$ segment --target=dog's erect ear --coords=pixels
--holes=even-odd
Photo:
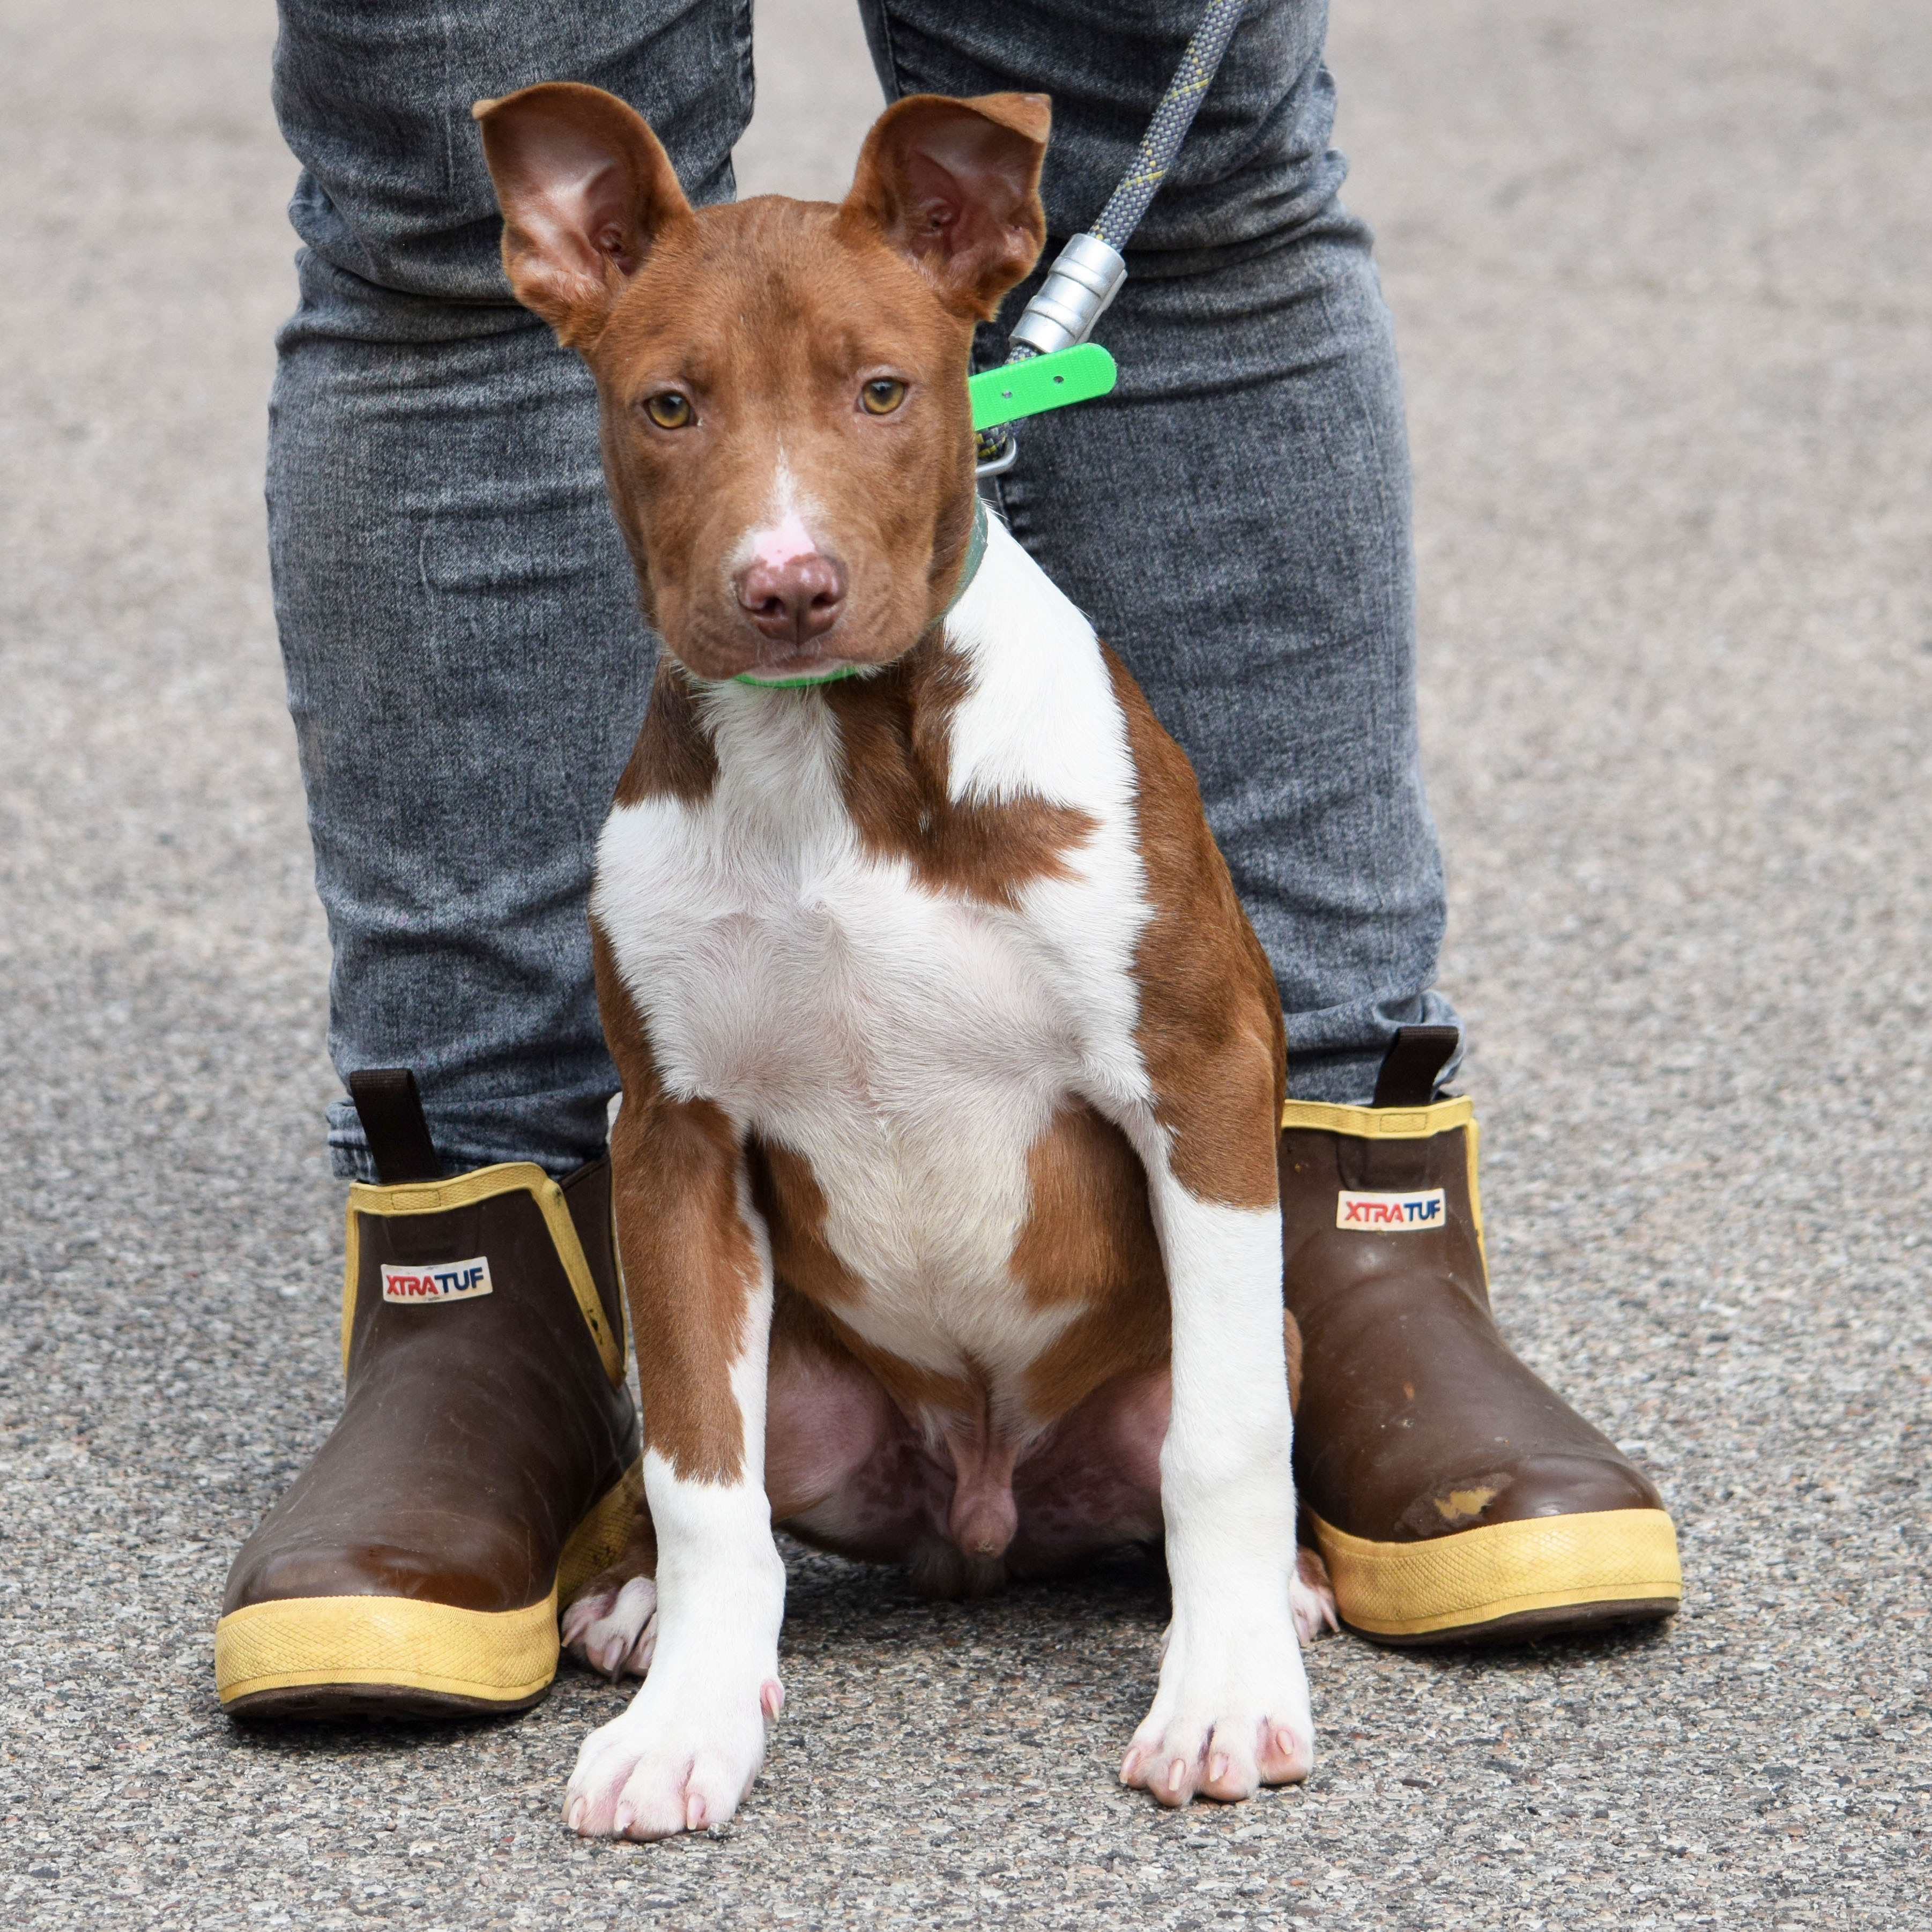
[[[617,97],[588,85],[552,82],[475,105],[488,162],[504,219],[502,260],[517,299],[550,322],[563,342],[581,347],[595,337],[613,300],[643,263],[656,238],[692,214],[664,151],[641,116]]]
[[[1030,270],[1045,242],[1046,223],[1037,187],[1050,124],[1050,104],[1044,95],[1003,93],[962,100],[929,94],[908,97],[888,109],[872,128],[862,152],[844,212],[883,230],[890,242],[918,262],[951,307],[989,320],[1002,296]]]

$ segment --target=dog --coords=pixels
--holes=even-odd
[[[1208,829],[1191,769],[1116,657],[976,496],[967,378],[973,328],[1032,267],[1046,237],[1037,185],[1051,117],[1042,96],[903,98],[874,125],[842,205],[764,197],[694,212],[646,122],[597,88],[551,82],[477,106],[512,289],[594,374],[611,504],[664,656],[598,848],[590,910],[599,1007],[623,1087],[611,1140],[617,1224],[644,1401],[645,1499],[624,1556],[568,1608],[563,1640],[597,1668],[645,1677],[628,1709],[584,1742],[565,1802],[578,1833],[651,1839],[722,1823],[751,1789],[783,1699],[776,1658],[784,1586],[772,1527],[850,1558],[908,1564],[923,1590],[957,1595],[1065,1570],[1108,1547],[1165,1541],[1173,1606],[1153,1701],[1120,1774],[1170,1806],[1305,1778],[1314,1742],[1300,1644],[1335,1618],[1319,1559],[1297,1554],[1290,1382],[1299,1344],[1284,1307],[1275,1148],[1286,1048],[1275,985]]]

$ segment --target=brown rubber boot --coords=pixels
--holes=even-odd
[[[613,1239],[608,1160],[584,1166],[560,1185],[533,1163],[506,1163],[441,1179],[411,1075],[358,1073],[350,1083],[382,1184],[350,1188],[343,1324],[346,1401],[336,1430],[235,1558],[214,1640],[218,1690],[230,1713],[254,1718],[424,1716],[518,1711],[538,1700],[556,1672],[559,1607],[622,1550],[640,1487],[638,1418],[624,1378],[624,1327]]]
[[[1304,1361],[1294,1458],[1306,1526],[1327,1563],[1343,1624],[1385,1643],[1408,1644],[1534,1637],[1671,1614],[1682,1597],[1675,1531],[1654,1485],[1516,1358],[1490,1314],[1477,1178],[1477,1129],[1468,1100],[1436,1098],[1436,1081],[1456,1043],[1454,1028],[1401,1029],[1384,1064],[1371,1108],[1288,1102],[1278,1156],[1285,1227],[1286,1303],[1300,1329]]]

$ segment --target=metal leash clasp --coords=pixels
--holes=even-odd
[[[1075,235],[1056,258],[1046,279],[1010,332],[1009,340],[1035,354],[1050,354],[1084,342],[1126,278],[1126,266],[1120,254],[1096,235],[1089,232]]]
[[[1017,463],[1019,451],[1018,440],[1009,425],[1002,425],[976,433],[976,477],[981,478],[1003,475]]]

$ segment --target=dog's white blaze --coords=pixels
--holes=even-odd
[[[754,562],[772,568],[815,551],[820,546],[808,524],[818,507],[804,496],[781,444],[777,450],[771,487],[767,496],[764,523],[748,528],[728,554],[727,573],[732,576]]]
[[[753,560],[770,567],[778,567],[797,557],[812,554],[817,548],[816,542],[795,509],[778,524],[753,532],[750,539]]]
[[[1124,728],[1091,630],[1001,528],[994,528],[982,568],[951,620],[971,667],[965,788],[995,796],[1026,790],[1089,812],[1099,829],[1068,857],[1072,877],[1028,887],[1016,910],[925,889],[904,862],[868,854],[844,809],[838,781],[842,752],[832,712],[818,695],[712,686],[701,699],[717,742],[718,779],[699,806],[656,800],[615,812],[603,833],[594,903],[670,1091],[716,1100],[739,1127],[804,1155],[826,1201],[826,1240],[868,1292],[839,1316],[872,1344],[937,1373],[985,1369],[1006,1421],[1024,1423],[1005,1395],[1078,1310],[1030,1308],[1008,1264],[1029,1207],[1026,1154],[1069,1095],[1088,1095],[1109,1111],[1146,1100],[1146,1078],[1132,1040],[1138,1010],[1131,958],[1148,908],[1132,830],[1133,779]],[[1050,708],[1060,729],[1042,738],[1032,720]],[[1003,736],[1001,716],[1024,720]]]

